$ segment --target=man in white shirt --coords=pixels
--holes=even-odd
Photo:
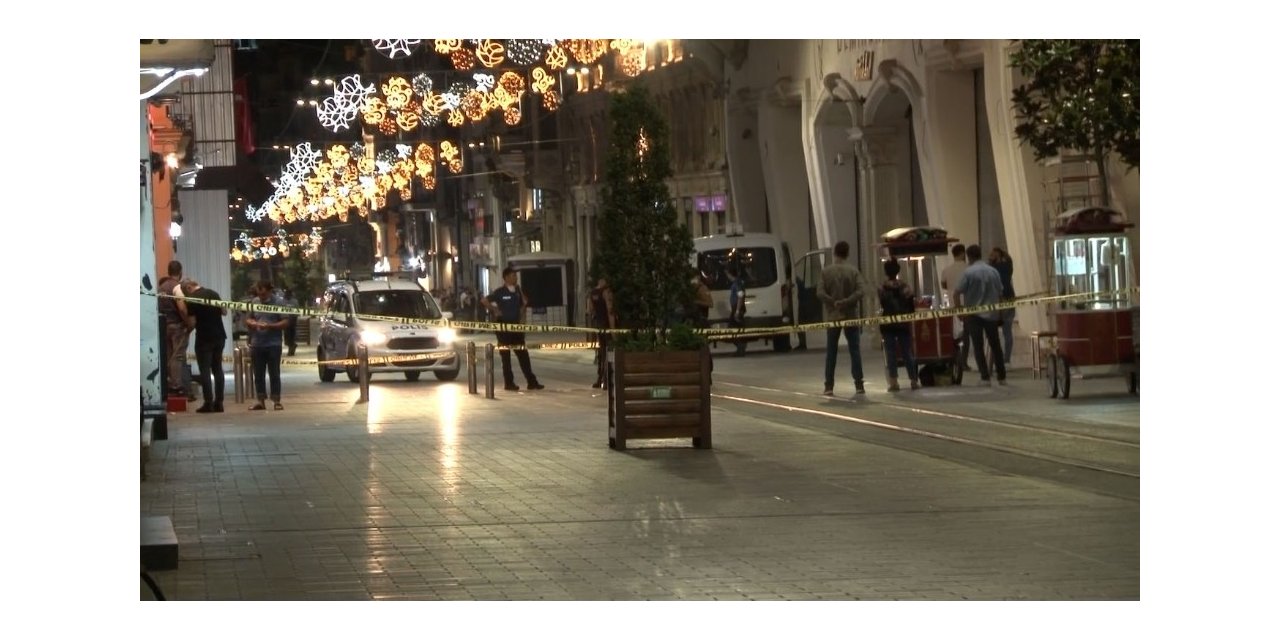
[[[942,288],[948,293],[951,308],[963,306],[959,296],[958,287],[961,277],[968,266],[966,258],[966,247],[962,244],[956,244],[951,249],[954,261],[943,270],[941,281]],[[968,364],[969,342],[966,335],[963,322],[960,316],[954,316],[953,321],[953,333],[955,344],[959,354],[959,364],[963,370],[970,370]]]

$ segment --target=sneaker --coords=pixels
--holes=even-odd
[[[920,385],[918,381],[919,380],[912,380],[910,386],[911,390],[916,390],[920,389]]]
[[[520,387],[512,383],[504,384],[504,389],[508,391],[519,391]]]
[[[1003,379],[998,379],[998,384],[1001,386],[1007,386],[1007,382],[1006,380],[1002,378]]]
[[[284,408],[281,402],[277,401],[275,402],[274,403],[274,410],[279,411],[279,410],[283,410]]]
[[[194,412],[199,413],[209,413],[217,411],[212,403],[207,403],[202,405]]]
[[[598,380],[592,384],[592,388],[594,388],[598,389],[603,387],[603,382],[600,380]]]
[[[265,410],[265,404],[262,402],[258,402],[250,407],[249,410],[253,411],[260,410]]]
[[[213,412],[218,412],[220,413],[224,411],[223,403],[220,401],[214,403],[213,408]]]
[[[526,387],[530,390],[540,390],[545,388],[544,385],[537,382],[532,382]]]
[[[899,391],[900,388],[896,380],[891,381],[888,387],[888,391],[893,392]]]
[[[833,389],[831,388],[825,388],[822,393],[822,395],[827,396],[832,396],[833,394]]]
[[[864,385],[862,381],[856,381],[855,383],[856,389],[855,393],[858,395],[862,395],[865,394],[865,390]]]

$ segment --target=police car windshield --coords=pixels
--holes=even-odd
[[[778,278],[774,249],[767,247],[739,247],[730,249],[708,250],[698,254],[698,267],[708,278],[708,288],[712,290],[728,290],[731,286],[731,279],[728,273],[730,266],[736,267],[747,288],[767,287],[777,282]]]
[[[438,319],[443,316],[431,297],[424,292],[411,290],[381,290],[379,291],[362,291],[357,294],[358,313],[362,314],[429,319]]]

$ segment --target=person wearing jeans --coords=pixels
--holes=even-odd
[[[900,355],[905,363],[912,390],[919,389],[917,366],[914,357],[910,322],[882,323],[880,329],[885,350],[888,390],[894,392],[899,390],[897,360]],[[896,259],[891,258],[883,263],[884,272],[887,278],[878,291],[883,316],[909,314],[915,312],[915,297],[911,287],[897,278],[902,268]]]
[[[283,344],[283,331],[289,323],[289,317],[281,314],[261,311],[250,311],[246,324],[253,330],[250,341],[256,395],[258,400],[249,410],[264,410],[267,397],[267,376],[270,378],[270,397],[273,401],[275,410],[282,410],[281,395],[280,363]],[[256,291],[259,303],[282,306],[284,301],[274,292],[273,285],[265,280],[258,283]]]
[[[970,264],[961,277],[957,287],[965,306],[993,305],[999,303],[1003,295],[1003,287],[1000,276],[996,269],[982,261],[981,249],[977,244],[966,247],[966,254]],[[1006,376],[1005,361],[997,330],[1000,311],[984,311],[967,316],[965,320],[966,332],[973,344],[979,372],[983,384],[990,385],[990,369],[984,354],[984,342],[989,342],[999,384],[1004,385]]]
[[[223,320],[226,309],[210,304],[201,304],[200,301],[221,301],[218,293],[207,287],[201,287],[193,283],[193,291],[186,292],[188,307],[196,318],[195,345],[203,403],[196,413],[224,412],[223,405],[225,378],[222,366],[222,354],[225,346],[226,336]]]
[[[834,248],[835,261],[822,270],[817,289],[817,296],[823,303],[823,317],[825,322],[836,322],[844,320],[858,318],[864,291],[861,274],[848,260],[849,244],[845,241],[838,241]],[[857,395],[865,393],[859,343],[860,328],[852,326],[827,327],[826,359],[823,395],[834,395],[834,374],[837,357],[839,337],[844,332],[852,361],[851,370]]]

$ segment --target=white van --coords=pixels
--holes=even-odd
[[[818,320],[795,316],[794,309],[803,310],[798,301],[790,249],[778,236],[765,233],[735,233],[694,238],[694,265],[706,277],[713,301],[709,314],[709,322],[714,329],[728,327],[730,278],[727,271],[734,266],[744,279],[746,300],[745,324],[746,328],[777,327],[781,329],[780,333],[760,336],[772,340],[775,351],[787,351],[790,347],[790,335],[796,322],[812,322]]]
[[[370,373],[399,372],[410,381],[417,380],[422,372],[431,372],[438,380],[452,380],[458,377],[461,367],[461,356],[455,343],[457,338],[455,329],[424,324],[409,324],[358,317],[360,314],[428,319],[432,320],[450,317],[442,312],[432,296],[415,281],[404,279],[385,278],[379,279],[337,281],[329,285],[322,298],[322,309],[328,313],[321,317],[316,360],[356,358],[356,345],[365,343],[369,356],[423,356],[420,361],[410,360],[388,363],[370,363]],[[353,383],[359,379],[356,367],[332,367],[319,363],[318,371],[321,382],[331,382],[341,369]]]

